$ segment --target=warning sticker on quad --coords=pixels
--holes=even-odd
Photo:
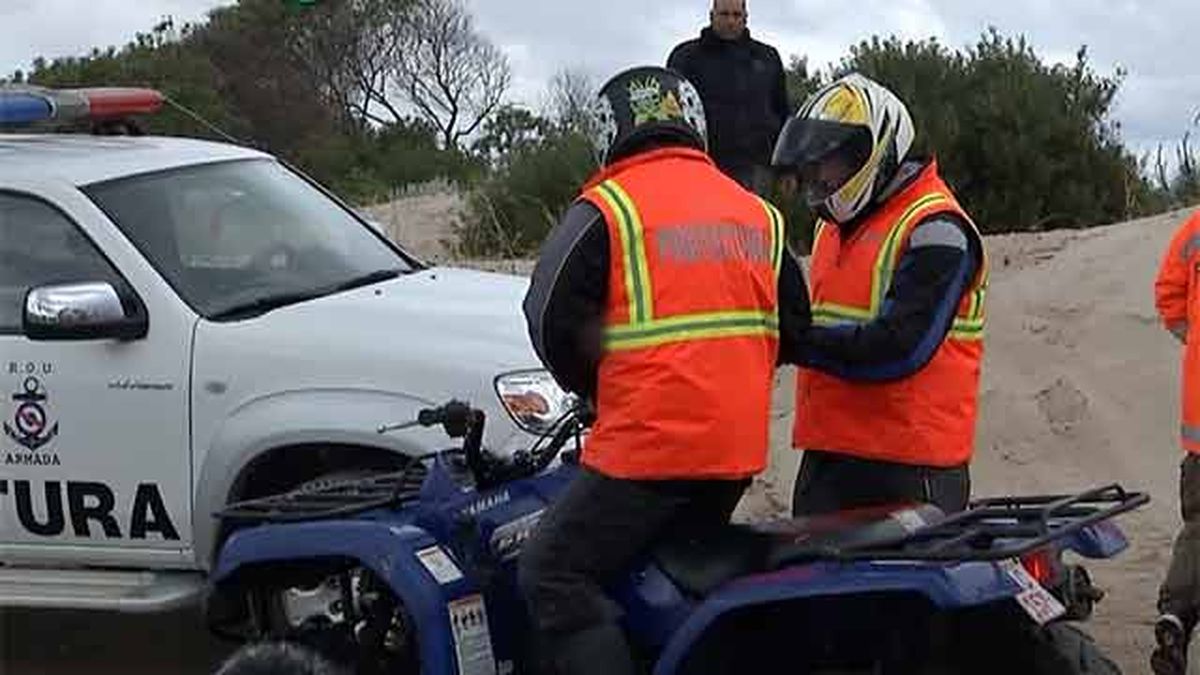
[[[438,545],[417,551],[416,556],[428,572],[439,584],[444,585],[463,579],[463,574],[450,557]]]
[[[496,664],[491,643],[485,604],[481,595],[475,594],[450,602],[448,608],[459,675],[497,675]]]

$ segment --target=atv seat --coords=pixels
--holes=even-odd
[[[942,521],[946,515],[937,507],[926,503],[851,510],[821,516],[787,519],[749,526],[733,524],[694,536],[671,538],[655,549],[653,558],[663,572],[687,594],[699,597],[707,595],[725,583],[739,577],[776,570],[786,566],[815,560],[836,558],[839,551],[901,540],[921,528]]]

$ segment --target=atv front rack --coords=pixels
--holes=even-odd
[[[333,519],[345,517],[380,508],[404,507],[416,501],[428,471],[423,462],[413,461],[403,470],[338,480],[320,481],[314,485],[304,486],[284,493],[232,503],[217,513],[217,517],[225,521],[242,525],[252,524],[285,523]]]
[[[781,546],[777,544],[770,553],[771,567],[816,560],[851,561],[995,561],[1020,557],[1150,502],[1145,493],[1129,492],[1115,484],[1071,495],[1005,497],[975,501],[966,511],[945,517],[929,518],[930,508],[890,510],[890,515],[861,526],[828,530],[817,528]]]

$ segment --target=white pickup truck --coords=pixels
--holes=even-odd
[[[486,445],[500,455],[529,445],[569,404],[532,352],[520,312],[525,279],[424,265],[389,241],[329,192],[269,155],[239,146],[175,138],[0,134],[0,574],[0,606],[61,607],[152,612],[196,601],[223,533],[212,513],[229,503],[349,470],[390,468],[410,456],[444,448],[447,441],[439,429],[381,435],[378,426],[415,416],[418,409],[455,397],[468,399],[490,415]]]

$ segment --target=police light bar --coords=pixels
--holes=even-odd
[[[41,122],[90,120],[97,121],[141,114],[152,114],[160,110],[164,101],[163,95],[156,90],[144,88],[89,88],[56,90],[22,85],[14,87],[0,87],[0,125],[23,125]]]

